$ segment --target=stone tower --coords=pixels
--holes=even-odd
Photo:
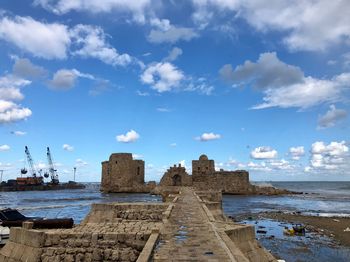
[[[214,160],[209,160],[207,156],[203,154],[199,158],[199,160],[193,160],[192,163],[192,176],[193,182],[201,182],[207,175],[211,175],[215,173],[215,167]]]
[[[106,192],[135,192],[140,187],[144,186],[144,174],[145,166],[143,160],[133,160],[132,153],[115,153],[110,156],[108,161],[102,162],[102,172],[101,191]]]

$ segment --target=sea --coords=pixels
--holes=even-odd
[[[335,220],[339,217],[350,217],[350,182],[262,182],[254,184],[267,185],[305,193],[298,195],[264,196],[247,196],[225,195],[223,198],[223,208],[226,215],[234,217],[247,217],[247,214],[253,214],[272,211],[272,212],[295,213],[319,217],[334,217]],[[284,234],[285,227],[292,228],[293,224],[283,222],[270,219],[264,219],[260,218],[256,220],[254,218],[241,221],[240,223],[254,225],[256,232],[256,236],[260,243],[276,257],[284,260],[288,262],[326,262],[330,261],[339,262],[350,262],[350,247],[340,245],[335,240],[324,235],[307,230],[305,235],[297,236],[289,236]],[[350,226],[350,225],[344,225],[344,229]]]
[[[84,183],[86,188],[82,189],[66,190],[34,191],[4,192],[0,192],[0,209],[9,208],[15,208],[24,215],[30,217],[61,218],[73,218],[76,225],[81,222],[89,212],[92,204],[95,203],[122,202],[161,202],[161,197],[148,194],[128,194],[120,193],[116,194],[111,193],[109,194],[100,192],[100,183]]]
[[[298,195],[272,196],[249,196],[227,195],[223,196],[223,208],[226,215],[234,217],[249,213],[257,213],[267,211],[297,212],[305,215],[333,217],[350,217],[350,182],[258,182],[254,184],[269,185],[294,191],[304,192],[304,194]],[[80,223],[89,212],[92,203],[125,202],[161,202],[161,197],[148,194],[109,194],[101,193],[99,183],[86,183],[86,189],[47,191],[5,192],[0,192],[0,209],[9,208],[17,208],[23,215],[34,217],[58,218],[71,217],[76,224]],[[278,221],[261,219],[257,221],[253,220],[241,221],[241,223],[252,224],[256,229],[265,228],[268,232],[264,234],[255,234],[262,245],[276,256],[288,262],[336,261],[343,262],[350,262],[350,248],[337,245],[333,239],[315,234],[311,232],[307,232],[306,236],[288,237],[283,234],[284,227],[292,226]]]
[[[254,184],[259,185],[272,186],[298,192],[302,192],[305,194],[295,195],[267,196],[240,196],[224,195],[223,207],[226,214],[237,215],[247,213],[255,213],[267,211],[280,211],[290,213],[295,212],[299,212],[304,215],[320,216],[325,217],[350,217],[350,181],[346,182],[255,182]]]

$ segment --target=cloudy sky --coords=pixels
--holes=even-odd
[[[349,108],[350,84],[350,2],[346,0],[328,0],[293,1],[289,0],[267,1],[219,0],[159,1],[155,0],[74,0],[2,0],[0,4],[0,169],[4,170],[4,179],[15,178],[25,164],[24,146],[28,145],[38,169],[47,167],[45,149],[49,145],[62,180],[72,179],[73,167],[77,167],[79,181],[100,181],[101,163],[113,152],[129,152],[146,161],[146,180],[158,180],[169,165],[182,162],[191,173],[191,161],[203,153],[216,160],[217,169],[249,169],[252,180],[350,180],[349,148],[350,144]]]

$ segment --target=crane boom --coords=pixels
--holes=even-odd
[[[49,167],[49,172],[51,176],[51,182],[54,184],[58,184],[59,182],[57,171],[54,167],[54,166],[51,154],[49,147],[47,147],[47,156]]]
[[[28,148],[29,147],[25,146],[25,152],[29,166],[30,167],[31,175],[34,177],[36,177],[36,171],[34,165],[34,163]]]

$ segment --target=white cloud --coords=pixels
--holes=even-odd
[[[178,164],[181,165],[181,166],[186,168],[186,161],[185,160],[181,160],[181,162],[180,160]]]
[[[166,31],[170,29],[171,29],[172,26],[169,20],[167,19],[160,19],[155,17],[151,19],[150,18],[149,24],[154,27],[162,31]]]
[[[289,162],[290,161],[284,160],[286,159],[282,159],[280,160],[272,160],[268,162],[270,168],[274,170],[292,170],[293,168],[292,164],[291,166]]]
[[[220,71],[221,76],[225,79],[231,81],[234,85],[242,86],[251,84],[257,88],[263,90],[264,96],[263,98],[264,102],[252,107],[254,109],[262,109],[272,107],[279,107],[284,108],[295,107],[303,109],[325,103],[330,103],[343,100],[343,93],[350,88],[350,73],[345,73],[337,75],[330,79],[318,79],[309,76],[305,77],[299,68],[285,64],[278,59],[275,53],[265,53],[260,55],[259,59],[256,64],[247,60],[242,66],[237,66],[234,71],[230,65],[225,65]]]
[[[7,100],[21,100],[25,97],[24,96],[21,92],[20,89],[12,87],[7,87],[1,88],[0,86],[0,99]]]
[[[79,158],[77,160],[76,158],[75,165],[77,167],[83,167],[88,165],[89,164],[85,161]]]
[[[345,165],[349,162],[349,147],[347,146],[345,141],[338,142],[334,141],[327,145],[322,141],[318,141],[313,143],[311,148],[311,152],[310,165],[307,169],[307,171],[318,170],[339,170],[341,169],[346,170],[349,168]]]
[[[118,142],[129,143],[134,142],[140,138],[140,136],[136,131],[132,130],[129,131],[125,134],[118,135],[117,134],[116,139]]]
[[[144,158],[144,156],[140,154],[132,154],[133,159],[140,159]]]
[[[34,168],[38,170],[43,169],[48,169],[48,165],[47,164],[42,162],[37,162],[39,163],[34,164]]]
[[[71,52],[74,55],[78,55],[82,57],[89,58],[95,58],[100,60],[107,64],[123,66],[127,65],[131,63],[132,59],[128,54],[119,54],[117,50],[111,46],[106,42],[106,36],[102,28],[95,26],[83,25],[81,24],[74,27],[70,32],[76,50]]]
[[[79,56],[86,58],[93,58],[98,59],[107,64],[124,66],[132,63],[132,58],[127,54],[119,54],[117,50],[106,42],[106,35],[101,27],[80,24],[70,28],[65,25],[57,23],[46,23],[37,21],[30,17],[23,17],[17,16],[14,18],[4,17],[0,19],[0,39],[10,42],[21,49],[34,55],[34,56],[49,59],[62,59],[67,58],[68,54]],[[23,76],[40,76],[45,75],[46,71],[42,68],[34,65],[27,59],[17,59],[14,69],[16,74]]]
[[[181,40],[188,41],[199,36],[192,28],[178,27],[172,27],[172,28],[166,31],[155,30],[151,30],[150,34],[148,36],[148,40],[153,43],[165,43],[163,42],[171,43],[175,43]]]
[[[0,169],[4,170],[5,171],[10,170],[13,166],[13,164],[9,163],[4,163],[0,162]]]
[[[207,83],[206,79],[202,77],[197,79],[192,77],[188,77],[188,82],[187,80],[186,86],[184,90],[187,91],[193,92],[197,92],[204,95],[208,95],[208,96],[212,94],[215,88],[211,85]]]
[[[192,16],[201,22],[208,23],[208,19],[216,17],[215,13],[225,13],[234,18],[243,18],[253,27],[261,32],[272,31],[281,32],[285,34],[283,41],[291,50],[323,50],[332,45],[345,42],[350,39],[350,16],[347,14],[350,7],[350,2],[346,0],[340,0],[335,2],[331,2],[326,0],[304,1],[296,1],[291,4],[289,0],[274,1],[266,5],[265,1],[223,0],[192,0],[196,8],[196,13]]]
[[[4,145],[0,145],[0,152],[9,151],[10,150],[10,146],[5,144]]]
[[[31,116],[32,112],[29,108],[22,107],[10,101],[2,100],[0,100],[0,124],[7,123],[15,122],[18,121],[23,120]]]
[[[175,143],[171,143],[170,146],[172,147],[176,147],[178,145]]]
[[[29,59],[23,58],[17,58],[13,67],[13,74],[19,77],[34,79],[32,78],[39,78],[44,76],[48,73],[47,72],[44,68],[33,64]]]
[[[42,23],[35,20],[30,17],[23,17],[17,16],[13,18],[5,17],[0,18],[0,38],[11,43],[12,43],[21,49],[38,57],[49,59],[55,58],[59,59],[63,59],[67,57],[67,51],[71,41],[69,35],[67,27],[64,25],[56,23]]]
[[[139,90],[137,90],[136,93],[138,96],[149,96],[150,94],[146,92],[143,92]]]
[[[64,149],[62,150],[69,151],[70,152],[74,150],[74,147],[68,144],[63,144],[62,148]]]
[[[51,11],[57,14],[64,14],[72,11],[76,11],[94,13],[104,13],[109,12],[118,13],[122,13],[124,12],[132,14],[134,20],[140,23],[144,23],[145,21],[144,12],[145,14],[147,7],[153,2],[150,0],[110,0],[106,1],[90,0],[80,0],[76,1],[68,0],[59,0],[55,1],[47,0],[34,0],[35,5],[39,5],[46,9]]]
[[[32,82],[31,81],[20,78],[13,75],[6,75],[1,77],[0,78],[0,99],[5,100],[13,101],[17,101],[21,100],[25,97],[24,96],[21,92],[20,88],[21,88],[30,84]]]
[[[13,101],[16,101],[24,99],[24,96],[21,91],[21,88],[31,83],[32,82],[12,75],[6,75],[0,78],[0,124],[14,122],[19,121],[25,119],[31,115],[32,113],[30,109],[21,106]]]
[[[59,90],[66,90],[70,89],[74,87],[78,78],[78,77],[85,78],[92,80],[96,80],[94,76],[87,74],[82,73],[75,69],[70,69],[72,70],[66,69],[60,69],[53,75],[53,79],[48,82],[49,86],[54,89]]]
[[[246,166],[249,170],[261,171],[265,172],[267,171],[271,171],[271,168],[268,167],[265,162],[257,163],[253,162],[249,162]]]
[[[200,136],[195,138],[197,139],[195,140],[198,140],[202,142],[210,141],[213,140],[217,140],[221,138],[221,135],[220,134],[216,134],[212,132],[208,133],[204,133]]]
[[[318,128],[322,129],[323,128],[327,128],[335,126],[337,122],[341,121],[342,120],[347,117],[347,111],[342,109],[338,109],[334,106],[336,105],[331,105],[329,110],[323,115],[319,117],[318,122]]]
[[[162,92],[170,91],[175,88],[180,84],[180,81],[184,79],[184,75],[182,71],[178,69],[172,64],[168,62],[160,63],[152,64],[148,66],[141,76],[141,82],[152,86],[152,88],[161,93]]]
[[[175,47],[169,52],[169,53],[167,57],[163,60],[167,61],[171,61],[169,62],[175,61],[178,57],[182,55],[183,52],[181,48]]]
[[[161,112],[170,112],[171,110],[167,108],[161,107],[156,109],[158,110],[156,111]]]
[[[263,147],[258,147],[253,150],[250,155],[252,159],[272,159],[277,157],[277,151],[271,148],[266,146],[261,146]]]
[[[20,131],[12,131],[11,134],[18,136],[23,136],[27,134],[26,132]]]
[[[233,70],[231,65],[224,65],[220,71],[221,76],[226,80],[235,83],[241,84],[251,83],[255,88],[259,89],[276,88],[286,86],[303,82],[304,75],[301,69],[295,66],[289,65],[279,60],[275,52],[270,53],[262,53],[256,63],[249,61],[250,60],[245,61],[243,65],[239,65]]]
[[[191,39],[199,37],[198,33],[192,28],[182,27],[177,27],[171,24],[169,20],[165,19],[160,20],[156,18],[155,18],[151,20],[150,21],[150,25],[156,28],[151,30],[148,36],[148,40],[153,43],[175,43],[182,40],[185,41],[190,41]]]
[[[289,153],[291,156],[293,160],[298,160],[303,156],[305,155],[305,151],[303,146],[298,146],[296,147],[292,147],[289,149]]]

